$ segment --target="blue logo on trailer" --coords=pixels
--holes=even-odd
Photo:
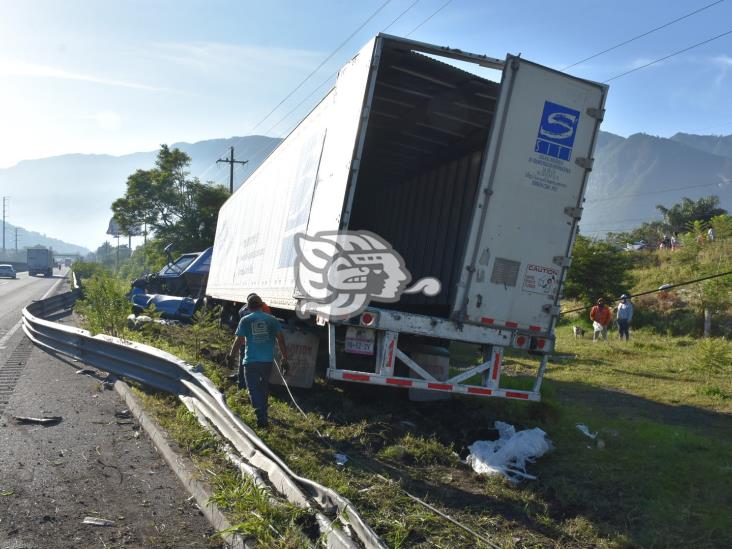
[[[535,152],[567,161],[570,159],[580,115],[579,111],[554,103],[546,101],[544,107],[535,148]]]

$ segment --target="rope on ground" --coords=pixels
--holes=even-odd
[[[484,536],[418,497],[413,495],[392,479],[388,478],[384,476],[364,462],[359,460],[361,465],[370,472],[388,484],[394,485],[412,500],[421,505],[465,531],[479,539],[493,549],[502,549]],[[278,363],[274,361],[275,366],[280,376],[292,402],[297,409],[309,423],[310,419],[297,402],[293,395]],[[339,451],[314,425],[313,427],[316,433],[323,443],[329,447],[334,453]]]

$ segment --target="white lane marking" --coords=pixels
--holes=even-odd
[[[9,283],[9,281],[5,281],[5,282],[0,283],[0,285],[4,285]]]
[[[6,349],[6,343],[22,325],[22,317],[0,340],[0,350]],[[61,278],[56,281],[48,290],[43,296],[40,300],[46,299],[51,292],[55,290],[58,285],[65,279]]]
[[[0,351],[6,348],[5,346],[7,342],[22,325],[22,318],[0,339]]]
[[[65,278],[59,278],[49,289],[41,298],[41,300],[46,299],[52,291],[53,292],[56,288]]]

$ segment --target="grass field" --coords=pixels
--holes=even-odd
[[[641,331],[633,333],[631,342],[575,340],[568,325],[558,329],[557,354],[574,357],[550,363],[541,404],[464,398],[428,403],[410,403],[400,390],[350,384],[340,386],[318,382],[313,390],[295,393],[308,418],[298,414],[284,391],[275,387],[271,402],[272,425],[259,434],[295,471],[331,487],[350,499],[391,547],[482,547],[483,543],[408,497],[405,491],[423,499],[503,547],[732,547],[732,372],[727,341],[717,340],[707,345],[691,338],[667,337]],[[216,502],[231,510],[233,522],[266,547],[298,547],[297,527],[307,522],[302,512],[283,504],[264,504],[261,495],[218,462],[215,445],[173,400],[147,402],[190,452],[218,465]],[[501,478],[478,476],[461,461],[467,444],[493,435],[494,420],[508,421],[518,428],[541,427],[555,444],[555,449],[528,468],[539,480],[513,484]],[[254,417],[246,395],[227,384],[221,368],[207,363],[207,374],[225,389],[229,405],[251,425]],[[505,383],[522,385],[533,366],[519,357],[508,356]],[[585,423],[599,437],[592,441],[577,430],[576,423]],[[345,467],[336,465],[335,450],[350,457]],[[271,521],[279,536],[265,525]],[[200,450],[195,441],[207,441]]]

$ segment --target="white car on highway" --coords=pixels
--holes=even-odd
[[[17,278],[16,272],[11,264],[0,264],[0,277]]]

